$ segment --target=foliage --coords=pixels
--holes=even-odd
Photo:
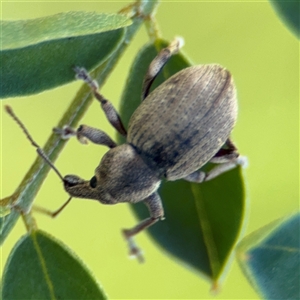
[[[5,270],[3,280],[3,299],[21,299],[30,295],[31,299],[79,299],[107,299],[102,289],[87,269],[73,253],[65,246],[44,232],[37,230],[22,237],[13,249]]]
[[[245,224],[246,200],[243,173],[241,168],[236,168],[214,180],[200,185],[183,181],[163,183],[159,191],[164,201],[167,219],[149,229],[150,234],[161,248],[178,260],[210,281],[215,290],[220,285],[231,263],[234,251],[237,250],[239,261],[250,282],[263,297],[270,299],[279,294],[289,299],[295,298],[299,274],[296,269],[299,265],[299,216],[273,224],[246,238],[236,247]],[[153,29],[154,24],[147,19],[156,8],[156,1],[144,1],[138,2],[127,8],[120,14],[98,14],[83,12],[68,13],[27,21],[2,21],[1,80],[0,96],[4,98],[18,95],[23,96],[60,86],[74,79],[73,69],[75,65],[85,66],[101,85],[110,74],[142,23],[146,20],[150,34],[151,42],[142,48],[131,68],[122,97],[120,113],[126,127],[131,115],[140,102],[140,93],[143,77],[152,59],[168,42],[161,39]],[[2,281],[2,293],[3,299],[31,298],[64,299],[77,297],[82,298],[107,299],[104,291],[80,260],[68,247],[47,234],[36,229],[30,210],[35,197],[50,169],[39,157],[25,176],[21,184],[11,196],[1,200],[2,217],[1,222],[1,244],[5,241],[21,214],[28,230],[27,234],[20,239],[12,251],[5,268]],[[79,91],[57,127],[61,127],[65,124],[75,127],[88,108],[92,100],[91,91],[84,85]],[[153,89],[173,74],[190,65],[190,61],[182,52],[173,57],[155,81]],[[66,143],[53,133],[43,149],[52,162],[59,156]],[[143,204],[132,205],[132,209],[139,220],[148,215]],[[300,18],[288,18],[297,32]],[[274,268],[283,269],[287,264],[293,266],[285,269],[284,273],[278,272],[274,274]],[[284,278],[290,278],[289,285],[280,285]],[[27,27],[26,34],[21,28]],[[181,199],[184,190],[185,199]],[[119,143],[124,142],[119,136]]]
[[[300,1],[298,0],[290,1],[270,0],[271,3],[275,10],[281,18],[282,20],[297,37],[300,38]]]
[[[300,271],[299,267],[300,255],[300,215],[299,213],[290,217],[278,220],[271,223],[244,238],[237,248],[237,255],[240,264],[246,276],[256,290],[266,299],[295,299],[299,298],[299,293]]]

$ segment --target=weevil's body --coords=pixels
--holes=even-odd
[[[201,182],[209,180],[243,162],[238,160],[238,154],[235,147],[229,138],[237,117],[237,104],[234,85],[230,73],[218,65],[206,65],[190,67],[179,72],[170,78],[148,95],[152,82],[171,55],[177,52],[181,45],[177,39],[166,48],[162,50],[152,62],[145,77],[142,89],[142,103],[135,111],[130,120],[127,133],[118,114],[110,103],[102,95],[97,92],[98,85],[92,80],[84,69],[76,68],[77,76],[89,84],[95,96],[99,101],[110,123],[117,129],[119,133],[126,137],[127,143],[117,146],[103,131],[83,125],[78,128],[76,134],[80,141],[86,138],[95,143],[105,145],[111,148],[103,157],[91,180],[86,181],[75,175],[68,175],[63,178],[65,190],[73,197],[95,199],[104,204],[113,204],[125,202],[135,203],[142,200],[148,207],[151,216],[142,221],[131,229],[122,231],[128,241],[132,254],[139,254],[138,250],[132,242],[132,236],[153,224],[164,217],[162,203],[157,191],[162,179],[172,180],[183,179],[194,182]],[[199,170],[207,161],[221,164],[207,173]],[[65,133],[69,134],[72,130],[68,127]]]
[[[127,143],[113,148],[105,154],[95,172],[97,186],[91,187],[90,182],[82,182],[82,184],[70,185],[70,181],[65,185],[66,189],[72,196],[99,200],[102,204],[114,204],[124,202],[134,203],[145,199],[157,191],[162,178],[173,180],[184,178],[196,171],[212,158],[225,143],[228,138],[236,120],[237,112],[237,104],[233,82],[230,73],[218,65],[202,65],[187,68],[175,74],[151,93],[146,98],[136,110],[130,119],[127,136]]]

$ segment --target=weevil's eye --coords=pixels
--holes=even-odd
[[[96,188],[97,184],[97,180],[96,176],[93,176],[90,181],[90,187],[92,188]]]

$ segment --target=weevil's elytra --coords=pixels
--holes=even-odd
[[[204,65],[187,68],[177,73],[152,92],[136,110],[130,120],[127,141],[134,146],[137,151],[159,176],[164,176],[169,180],[176,180],[184,177],[198,169],[214,156],[227,139],[234,126],[237,116],[237,104],[234,86],[230,73],[219,65]]]
[[[64,183],[64,187],[71,197],[54,215],[60,212],[70,201],[72,197],[94,199],[104,204],[114,204],[126,202],[135,203],[143,200],[148,209],[151,216],[130,229],[123,230],[123,235],[127,239],[131,254],[136,255],[141,262],[142,257],[131,237],[165,217],[161,199],[157,191],[162,179],[173,180],[182,179],[199,183],[210,180],[244,162],[237,152],[236,148],[229,137],[237,118],[237,102],[234,84],[230,74],[227,70],[216,64],[195,66],[187,68],[174,75],[149,94],[150,88],[152,83],[168,59],[179,50],[180,41],[175,39],[167,48],[163,49],[151,63],[144,80],[142,90],[142,103],[135,111],[130,120],[127,133],[118,114],[110,102],[98,92],[97,82],[93,81],[85,69],[76,67],[77,78],[84,80],[89,85],[109,121],[120,134],[126,137],[127,143],[119,146],[105,133],[101,130],[84,125],[79,126],[77,131],[67,126],[62,129],[55,129],[64,139],[75,135],[83,144],[88,140],[94,143],[107,146],[111,149],[104,155],[90,180],[84,180],[76,175],[62,176],[31,137],[23,125],[8,107],[7,110],[23,129],[28,138],[37,149],[38,153],[49,163]],[[207,161],[220,164],[207,173],[199,170]]]

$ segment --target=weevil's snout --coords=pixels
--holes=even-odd
[[[80,197],[82,198],[85,194],[85,190],[88,188],[89,182],[90,181],[86,181],[79,177],[75,175],[66,175],[63,180],[65,190],[72,196],[75,197]]]
[[[97,200],[104,204],[115,204],[116,201],[109,194],[105,192],[103,188],[94,175],[90,180],[85,180],[75,175],[66,175],[63,180],[64,184],[64,187],[66,191],[70,196],[78,198],[92,199]]]
[[[66,189],[72,187],[82,184],[84,184],[86,181],[75,175],[66,175],[63,180],[64,184],[64,185]]]

